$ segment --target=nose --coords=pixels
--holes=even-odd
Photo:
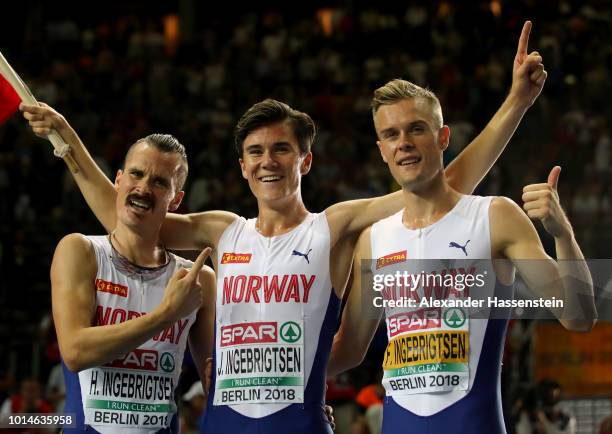
[[[153,181],[147,177],[144,177],[138,180],[137,180],[134,186],[134,192],[135,192],[141,195],[146,195],[151,194],[152,190],[153,191],[152,187],[152,183]]]
[[[270,151],[268,150],[264,152],[262,160],[262,167],[265,168],[276,168],[278,165],[278,163],[274,157],[274,154]]]
[[[415,147],[414,146],[409,139],[408,134],[405,132],[401,132],[399,140],[398,149],[402,151],[407,151],[411,150]]]

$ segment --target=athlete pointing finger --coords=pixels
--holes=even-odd
[[[116,179],[117,198],[116,202],[117,226],[110,236],[85,236],[73,233],[61,240],[55,252],[51,269],[52,305],[66,383],[65,411],[76,414],[76,425],[72,428],[64,428],[65,433],[98,432],[108,434],[167,432],[178,432],[178,423],[174,394],[178,381],[183,356],[188,339],[196,360],[205,360],[212,342],[206,341],[214,316],[214,293],[215,279],[213,270],[202,265],[212,250],[206,247],[193,264],[169,252],[160,244],[159,231],[167,210],[176,210],[183,196],[182,188],[187,169],[184,148],[171,136],[157,134],[149,136],[133,145],[126,158],[124,169],[118,172]],[[204,371],[202,363],[197,366],[202,375]]]

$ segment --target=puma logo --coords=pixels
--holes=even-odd
[[[309,249],[307,253],[302,253],[296,250],[293,250],[292,255],[295,256],[303,256],[309,265],[309,260],[308,256],[312,250],[313,249]]]
[[[463,251],[466,257],[468,254],[466,248],[467,244],[471,241],[469,239],[463,246],[453,241],[452,240],[449,244],[449,247],[456,248],[457,248]]]

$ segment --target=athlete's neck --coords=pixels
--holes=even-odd
[[[167,263],[166,250],[161,244],[159,240],[159,229],[155,233],[147,234],[138,233],[119,223],[117,227],[111,234],[111,243],[115,250],[130,262],[135,265],[142,267],[156,267]]]
[[[460,199],[462,195],[451,188],[446,181],[442,171],[435,178],[413,189],[404,188],[403,192],[405,208],[403,214],[402,220],[404,225],[410,229],[417,229],[426,227],[436,222],[450,212]]]
[[[271,202],[258,201],[258,206],[259,210],[256,223],[256,227],[259,233],[267,237],[281,235],[288,232],[300,224],[307,216],[308,212],[301,198],[301,195],[296,195],[281,201]]]

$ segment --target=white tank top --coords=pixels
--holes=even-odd
[[[324,320],[333,294],[329,271],[330,253],[330,235],[325,213],[310,214],[295,228],[288,233],[272,237],[263,237],[255,228],[255,219],[238,218],[223,232],[218,248],[215,366],[215,392],[213,402],[215,406],[228,406],[240,414],[253,418],[263,418],[284,409],[292,404],[302,404],[312,399],[304,394],[310,379],[322,385],[309,390],[321,389],[325,376],[325,363],[314,363],[316,357],[327,357],[316,350],[323,345],[328,352],[331,342],[321,342],[322,328],[337,327],[337,315],[334,321]]]
[[[131,433],[136,434],[152,433],[169,426],[176,412],[175,391],[178,382],[189,331],[197,315],[196,311],[187,317],[183,318],[121,358],[104,365],[84,370],[78,373],[85,424],[93,427],[99,432],[105,434]],[[96,293],[96,313],[93,321],[96,326],[117,324],[148,313],[155,309],[162,299],[166,285],[172,275],[178,267],[191,268],[191,262],[170,253],[168,265],[152,269],[139,269],[138,273],[131,272],[129,263],[117,260],[117,254],[110,244],[108,236],[89,236],[96,255],[97,271],[95,283]],[[67,390],[67,396],[78,396],[78,390]]]
[[[471,390],[483,348],[483,343],[489,319],[486,302],[477,318],[468,318],[467,311],[423,305],[421,301],[449,282],[439,285],[440,280],[430,280],[424,285],[415,278],[407,285],[419,288],[414,292],[392,286],[386,287],[381,294],[390,299],[413,299],[417,306],[385,307],[385,313],[389,343],[385,356],[383,384],[389,396],[400,406],[420,416],[430,416],[463,399]],[[403,210],[374,224],[371,229],[372,271],[374,276],[408,270],[413,276],[444,276],[450,279],[458,275],[480,276],[485,282],[483,286],[474,285],[478,278],[471,279],[472,285],[467,291],[455,291],[460,285],[454,284],[454,290],[440,292],[442,298],[460,299],[469,296],[473,299],[486,299],[494,294],[496,277],[490,261],[477,261],[491,259],[489,216],[490,197],[462,196],[454,208],[437,222],[424,228],[413,230],[406,228],[402,222]]]

